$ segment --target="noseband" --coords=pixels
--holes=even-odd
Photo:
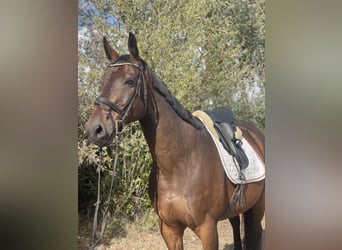
[[[109,115],[111,110],[112,110],[120,115],[120,121],[116,121],[122,124],[124,124],[127,117],[137,96],[140,96],[142,85],[144,85],[144,105],[145,111],[146,113],[147,105],[147,95],[145,83],[144,79],[141,79],[145,77],[144,76],[143,70],[139,65],[127,62],[123,63],[114,63],[109,65],[108,67],[117,67],[125,65],[129,65],[139,69],[139,74],[136,85],[135,90],[129,98],[123,108],[121,108],[111,101],[104,97],[99,97],[95,99],[94,103],[95,105],[99,105],[104,104],[106,105],[111,109],[108,111]],[[114,123],[112,116],[111,118]]]

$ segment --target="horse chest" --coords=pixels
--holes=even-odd
[[[158,208],[158,214],[161,220],[169,225],[179,225],[192,227],[195,223],[193,214],[191,212],[192,210],[188,200],[184,195],[176,194],[169,194],[159,199],[157,206]]]
[[[176,213],[181,210],[182,211],[188,210],[184,203],[184,199],[179,195],[171,194],[167,194],[169,195],[166,195],[159,197],[158,204],[158,210],[162,212],[164,215],[167,214],[172,214]]]

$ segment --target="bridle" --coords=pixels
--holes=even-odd
[[[131,95],[124,106],[121,108],[106,98],[104,97],[99,97],[95,99],[94,104],[100,106],[100,108],[107,112],[109,115],[114,127],[112,134],[112,136],[115,136],[116,151],[115,158],[113,161],[112,179],[109,193],[107,201],[105,204],[106,206],[103,215],[101,229],[99,238],[96,241],[96,235],[97,221],[98,211],[100,203],[100,186],[101,172],[102,171],[98,170],[98,192],[96,205],[93,225],[92,244],[90,248],[92,250],[94,250],[96,246],[103,236],[105,230],[108,213],[114,181],[115,171],[118,159],[119,152],[120,136],[119,125],[125,126],[124,125],[127,117],[132,107],[134,102],[138,96],[140,96],[142,86],[144,89],[144,104],[145,114],[147,111],[147,95],[146,82],[144,78],[144,69],[139,66],[139,65],[127,62],[122,63],[112,63],[107,67],[117,67],[125,65],[129,65],[139,69],[139,74],[136,85],[135,90]],[[114,111],[120,115],[120,119],[115,121],[114,120],[111,114],[111,111]],[[102,164],[102,148],[100,148],[100,167]],[[103,107],[103,104],[111,108],[108,110]]]
[[[135,88],[135,90],[131,95],[123,107],[121,108],[117,105],[106,98],[102,96],[95,99],[94,104],[99,106],[109,114],[112,121],[114,124],[114,121],[111,115],[111,111],[113,111],[119,114],[120,115],[120,119],[115,122],[122,125],[124,125],[127,117],[132,107],[135,100],[136,100],[137,96],[140,96],[141,92],[141,88],[143,87],[144,91],[144,104],[145,114],[147,110],[147,95],[146,84],[144,78],[144,70],[139,65],[132,63],[128,62],[124,62],[122,63],[113,63],[108,66],[109,67],[117,67],[125,65],[129,65],[134,67],[138,69],[139,70],[139,74]],[[110,110],[103,108],[102,104],[104,104],[110,108]]]

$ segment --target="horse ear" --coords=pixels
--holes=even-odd
[[[137,45],[137,42],[135,36],[130,32],[129,31],[128,47],[130,55],[130,59],[134,61],[140,61],[139,53]]]
[[[119,56],[119,55],[111,46],[108,42],[106,38],[104,36],[103,39],[103,44],[104,48],[107,58],[111,61]]]

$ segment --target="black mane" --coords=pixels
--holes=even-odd
[[[164,97],[166,101],[181,119],[187,122],[193,126],[197,129],[199,129],[203,127],[202,123],[196,118],[194,117],[190,111],[183,107],[177,99],[171,93],[164,82],[158,78],[156,74],[151,70],[151,73],[153,77],[153,81],[152,82],[154,87],[157,91],[158,93]]]

